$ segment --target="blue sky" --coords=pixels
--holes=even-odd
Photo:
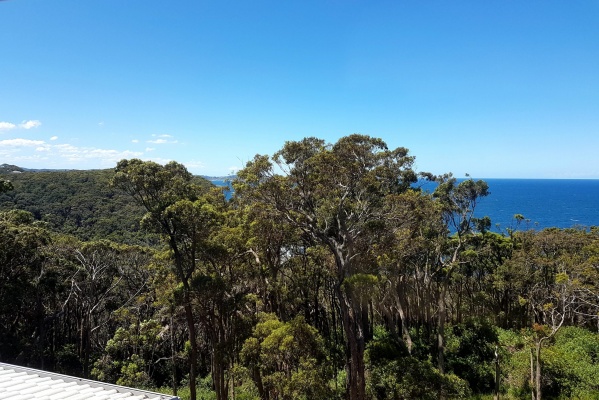
[[[382,138],[392,147],[409,147],[418,170],[486,178],[599,178],[599,0],[565,1],[478,1],[370,1],[334,0],[304,1],[72,0],[0,0],[0,162],[32,168],[111,168],[121,159],[134,157],[162,162],[176,159],[198,175],[224,175],[241,167],[256,154],[272,154],[287,141],[315,135],[332,143],[344,135],[360,133]]]

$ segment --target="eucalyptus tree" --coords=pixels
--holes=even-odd
[[[246,264],[243,230],[240,226],[243,212],[230,206],[220,190],[216,189],[210,193],[211,203],[213,209],[212,220],[215,230],[201,243],[204,250],[200,257],[197,271],[192,281],[196,311],[210,352],[210,368],[212,380],[217,399],[228,399],[230,383],[227,370],[234,362],[245,336],[250,332],[251,324],[247,319],[246,302],[246,294],[250,291],[248,283],[252,278]],[[196,217],[189,220],[206,225],[207,221]]]
[[[542,363],[541,354],[544,343],[551,340],[564,325],[577,323],[590,325],[590,321],[599,319],[599,296],[596,250],[597,237],[595,233],[575,229],[563,230],[551,228],[538,232],[530,231],[517,233],[518,248],[508,264],[515,266],[523,271],[524,289],[517,299],[519,303],[528,307],[534,345],[534,356],[531,351],[531,380],[534,384],[532,390],[533,399],[540,400],[542,396]]]
[[[272,157],[258,155],[239,172],[236,189],[241,196],[249,196],[256,201],[268,204],[274,212],[286,222],[308,235],[317,243],[326,247],[334,259],[334,291],[340,307],[341,323],[345,334],[348,356],[346,366],[349,399],[365,399],[364,349],[368,327],[367,312],[360,289],[362,281],[368,280],[376,266],[368,262],[363,251],[375,236],[374,232],[386,229],[387,216],[383,210],[386,196],[407,191],[418,177],[412,168],[414,158],[408,155],[408,150],[402,147],[390,150],[383,140],[363,135],[355,134],[340,139],[334,144],[326,144],[322,139],[306,138],[300,141],[289,141]]]
[[[311,237],[296,227],[287,223],[286,219],[270,206],[237,194],[234,200],[236,209],[240,211],[244,253],[250,276],[247,285],[256,297],[255,310],[276,314],[279,319],[286,320],[298,314],[304,314],[306,321],[324,332],[328,330],[326,306],[322,300],[322,296],[329,274],[328,270],[324,269],[321,254]]]
[[[288,322],[282,322],[272,314],[259,313],[259,321],[254,328],[252,336],[245,341],[240,354],[243,363],[251,369],[252,376],[261,398],[286,400],[297,399],[329,399],[333,397],[332,391],[327,381],[331,367],[326,361],[326,352],[324,346],[324,342],[315,328],[306,323],[303,317],[299,316]]]
[[[191,400],[195,400],[198,351],[194,313],[192,305],[192,280],[203,250],[202,243],[206,238],[213,226],[213,210],[206,199],[202,197],[203,190],[193,182],[193,177],[182,164],[170,162],[164,166],[154,162],[133,159],[122,160],[117,164],[112,184],[128,193],[141,205],[145,208],[146,212],[141,224],[148,230],[162,234],[172,253],[174,272],[182,286],[182,294],[190,345],[190,362],[189,384]]]
[[[419,190],[410,190],[400,194],[389,196],[386,202],[388,229],[379,235],[377,246],[371,248],[379,265],[383,290],[379,291],[380,297],[376,302],[392,334],[397,335],[396,329],[398,325],[409,354],[412,354],[413,343],[410,329],[414,321],[420,326],[430,324],[433,313],[431,309],[436,248],[434,239],[445,229],[438,205],[429,194]]]
[[[446,298],[452,274],[463,261],[460,257],[467,242],[467,235],[471,233],[476,229],[483,230],[488,229],[490,222],[489,218],[480,219],[474,218],[474,211],[479,200],[489,194],[488,184],[481,180],[469,179],[459,182],[450,173],[437,178],[438,185],[434,192],[434,196],[440,203],[447,228],[439,241],[438,262],[441,283],[438,299],[438,322],[437,331],[438,367],[441,373],[445,373],[445,365],[444,354],[445,346]]]
[[[143,272],[151,258],[151,251],[140,247],[123,245],[105,240],[81,243],[67,238],[55,245],[55,250],[70,267],[71,272],[65,281],[71,286],[63,307],[70,307],[78,317],[79,341],[79,351],[83,366],[83,377],[89,377],[92,352],[100,350],[116,328],[118,312],[134,301],[135,297],[145,294],[148,282],[148,274]]]
[[[34,222],[32,213],[20,210],[13,210],[0,213],[0,359],[14,363],[18,356],[23,361],[44,366],[44,320],[46,316],[43,301],[48,289],[52,287],[52,274],[48,272],[48,253],[46,249],[51,240],[51,234]]]

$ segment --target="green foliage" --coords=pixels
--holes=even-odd
[[[369,342],[367,352],[367,358],[370,364],[375,364],[408,356],[408,352],[404,344],[396,338],[395,338],[381,325],[374,326],[374,335],[373,340]]]
[[[434,192],[434,197],[438,199],[442,206],[445,217],[450,228],[459,234],[464,234],[470,232],[473,227],[473,223],[478,230],[482,232],[488,230],[491,221],[486,218],[473,220],[473,213],[477,203],[481,198],[489,195],[488,185],[485,181],[479,180],[468,179],[458,183],[457,179],[450,174],[446,174],[437,178],[438,185]]]
[[[369,370],[369,380],[367,388],[369,393],[372,398],[383,400],[406,400],[413,399],[434,400],[438,399],[442,390],[446,393],[446,398],[453,399],[469,399],[470,391],[466,382],[453,374],[442,374],[427,360],[423,361],[407,356],[373,365]]]
[[[495,343],[500,357],[502,398],[530,398],[530,352],[542,338],[542,388],[546,398],[596,398],[599,354],[596,319],[599,308],[599,230],[508,231],[508,235],[489,232],[490,220],[473,218],[476,201],[489,194],[486,183],[469,179],[460,183],[450,175],[441,176],[435,196],[410,186],[415,182],[414,160],[403,147],[390,151],[382,140],[353,134],[331,145],[315,137],[289,142],[271,158],[259,155],[240,172],[235,195],[229,200],[194,177],[180,164],[122,160],[114,171],[62,171],[10,174],[15,191],[0,183],[0,188],[0,263],[0,360],[82,376],[93,366],[92,375],[101,380],[138,387],[178,386],[181,398],[225,399],[338,399],[352,397],[380,399],[489,398],[493,383]],[[142,245],[123,245],[114,240]]]
[[[66,170],[44,171],[25,171],[10,175],[11,182],[0,179],[0,211],[19,209],[31,212],[35,220],[47,222],[49,228],[58,232],[74,235],[83,240],[109,239],[114,241],[132,244],[157,244],[157,238],[140,231],[140,220],[144,213],[144,209],[133,201],[129,196],[113,188],[110,183],[114,174],[113,170]],[[204,189],[212,186],[210,182],[199,177],[194,177],[191,179]],[[7,191],[7,187],[13,187],[15,190]]]
[[[0,178],[0,194],[14,189],[14,187],[10,181],[2,180]]]
[[[250,369],[238,363],[237,363],[231,367],[228,372],[231,380],[231,393],[233,398],[241,400],[256,400],[260,399],[260,395],[255,383],[252,379],[252,375]]]
[[[216,395],[214,391],[211,387],[211,378],[209,374],[205,378],[198,380],[198,383],[196,387],[196,396],[197,400],[216,400]],[[188,386],[178,388],[177,393],[177,397],[182,400],[191,400],[190,390]],[[241,393],[235,396],[236,400],[259,400],[259,397],[253,396],[255,397],[250,396],[245,393]],[[173,388],[161,387],[159,388],[150,389],[153,391],[166,394],[173,395]],[[183,381],[182,384],[187,385],[187,382]]]
[[[160,355],[164,355],[166,351],[162,337],[163,328],[156,320],[150,320],[132,324],[127,329],[119,327],[112,338],[107,342],[104,355],[94,365],[91,375],[102,381],[133,387],[142,387],[146,388],[157,385],[152,379]]]
[[[62,374],[71,375],[79,375],[82,368],[81,361],[76,347],[74,343],[67,343],[62,346],[56,353],[55,371]]]
[[[543,352],[545,394],[564,399],[578,398],[582,399],[599,398],[599,334],[590,332],[588,330],[572,327],[565,327],[556,335],[554,343]]]
[[[252,337],[246,340],[240,353],[242,361],[248,368],[257,370],[257,374],[254,378],[258,387],[263,386],[265,391],[276,398],[287,399],[331,399],[331,388],[329,388],[327,376],[332,376],[323,363],[325,356],[324,342],[315,329],[306,323],[303,317],[297,317],[291,321],[286,323],[279,321],[273,314],[261,314],[259,323],[255,327]]]
[[[453,374],[441,374],[429,360],[422,360],[408,355],[404,345],[395,339],[381,327],[376,327],[374,339],[369,343],[366,355],[367,368],[369,372],[367,386],[370,397],[381,400],[426,399],[438,399],[441,392],[445,393],[446,398],[457,399],[463,399],[468,398],[470,391],[466,382]]]
[[[567,326],[558,331],[553,340],[543,349],[542,358],[543,365],[542,388],[543,397],[553,399],[595,399],[599,390],[599,335],[582,328],[571,326]],[[500,330],[499,339],[501,354],[502,375],[503,379],[502,386],[504,392],[511,398],[530,398],[530,381],[531,332],[527,331],[517,332],[504,330]]]
[[[139,220],[144,211],[125,196],[114,191],[109,186],[112,170],[74,171],[28,171],[11,175],[14,190],[0,195],[0,210],[19,209],[31,212],[36,220],[46,222],[50,228],[56,231],[77,236],[82,240],[101,239],[110,239],[131,243],[148,243],[148,238],[144,238],[139,232]]]
[[[453,325],[448,331],[446,346],[447,366],[454,374],[467,381],[471,389],[477,393],[489,393],[493,390],[494,384],[494,357],[495,345],[498,340],[498,336],[495,327],[488,324],[474,321],[470,321],[462,324]]]
[[[498,333],[499,345],[498,350],[500,355],[501,377],[501,387],[502,391],[509,399],[526,399],[530,398],[531,387],[530,386],[530,363],[531,351],[530,332],[525,330],[520,332],[509,330],[498,329]]]
[[[146,362],[137,355],[133,355],[129,360],[124,362],[120,370],[120,375],[116,382],[116,384],[130,387],[145,388],[151,387],[152,382],[147,370]]]
[[[51,241],[51,236],[49,232],[33,224],[31,214],[23,211],[11,211],[0,213],[0,354],[3,360],[13,360],[21,353],[28,356],[42,357],[44,349],[31,340],[31,336],[35,336],[36,326],[31,323],[43,317],[44,310],[43,306],[44,302],[52,303],[54,296],[53,291],[59,292],[61,288],[60,283],[55,280],[55,270],[47,265],[51,256],[47,251]]]

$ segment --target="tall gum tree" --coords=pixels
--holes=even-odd
[[[147,210],[141,224],[150,230],[161,233],[167,242],[172,253],[174,271],[183,288],[183,303],[187,325],[190,345],[190,359],[189,386],[191,400],[196,400],[196,385],[198,350],[195,321],[192,305],[192,278],[202,251],[201,243],[211,224],[193,223],[199,218],[209,222],[210,207],[205,207],[201,198],[202,189],[193,183],[192,176],[181,163],[171,162],[163,166],[154,162],[133,159],[122,160],[117,164],[112,184],[129,194]]]
[[[35,360],[25,360],[32,363],[36,362],[40,367],[44,367],[43,348],[44,335],[43,330],[44,326],[43,322],[47,315],[43,305],[44,289],[44,283],[47,279],[48,255],[45,250],[51,242],[51,236],[47,231],[34,223],[33,215],[25,211],[19,210],[13,210],[0,213],[0,355],[3,361],[14,362],[33,352],[23,350],[28,347],[35,351],[37,346],[40,354]],[[34,340],[40,345],[33,345]]]
[[[542,363],[541,355],[543,343],[551,340],[563,326],[583,317],[588,322],[599,319],[598,309],[599,299],[596,283],[597,274],[596,259],[593,261],[593,242],[596,238],[596,233],[576,229],[560,230],[556,228],[550,228],[539,232],[529,231],[516,233],[515,237],[518,242],[518,248],[515,255],[510,262],[524,271],[525,289],[519,297],[519,302],[529,307],[532,326],[534,346],[534,357],[531,352],[531,397],[535,400],[542,400]]]
[[[459,264],[465,262],[459,258],[467,242],[467,235],[473,232],[477,228],[486,229],[490,223],[489,218],[475,219],[474,212],[478,201],[489,194],[488,185],[485,181],[469,179],[459,182],[450,173],[437,178],[438,184],[433,196],[438,199],[441,206],[447,229],[439,242],[438,262],[440,274],[440,292],[438,296],[438,325],[437,330],[438,368],[441,373],[445,373],[445,334],[444,330],[446,321],[446,298],[452,274]]]
[[[362,255],[360,249],[368,248],[367,241],[375,237],[372,232],[385,228],[386,218],[384,203],[386,196],[404,192],[418,179],[412,168],[414,159],[405,148],[388,149],[384,141],[364,135],[354,134],[340,139],[334,144],[326,144],[322,139],[312,138],[286,142],[283,148],[271,158],[259,154],[239,172],[236,187],[239,196],[248,196],[257,201],[269,204],[274,212],[289,224],[298,228],[329,250],[335,261],[335,293],[340,305],[341,322],[346,339],[347,359],[346,365],[348,397],[353,400],[366,399],[364,357],[367,323],[365,306],[356,290],[356,281],[368,274],[366,263],[359,262]]]
[[[387,323],[388,327],[394,336],[398,335],[397,326],[401,327],[401,335],[409,354],[412,354],[413,343],[410,331],[411,322],[415,320],[419,326],[428,321],[423,315],[430,306],[430,288],[433,282],[430,270],[435,258],[431,238],[436,238],[445,228],[438,205],[429,194],[419,190],[409,190],[404,193],[387,197],[388,230],[379,236],[377,245],[372,247],[380,270],[380,279],[384,289],[380,291],[380,297],[374,301]]]

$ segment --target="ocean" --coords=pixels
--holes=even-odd
[[[493,231],[504,231],[508,228],[529,229],[542,229],[552,227],[565,228],[599,226],[599,180],[549,179],[483,179],[488,183],[490,195],[480,200],[475,211],[477,217],[489,216],[491,219]],[[521,214],[525,219],[517,228],[514,214]]]
[[[508,228],[521,230],[530,229],[538,230],[551,227],[566,228],[599,226],[599,180],[551,179],[483,179],[488,183],[490,195],[480,200],[475,211],[475,216],[480,218],[486,216],[491,218],[492,226],[491,230],[498,232],[505,232]],[[517,226],[514,214],[521,214],[525,219]],[[213,180],[215,185],[225,185],[225,181]]]

